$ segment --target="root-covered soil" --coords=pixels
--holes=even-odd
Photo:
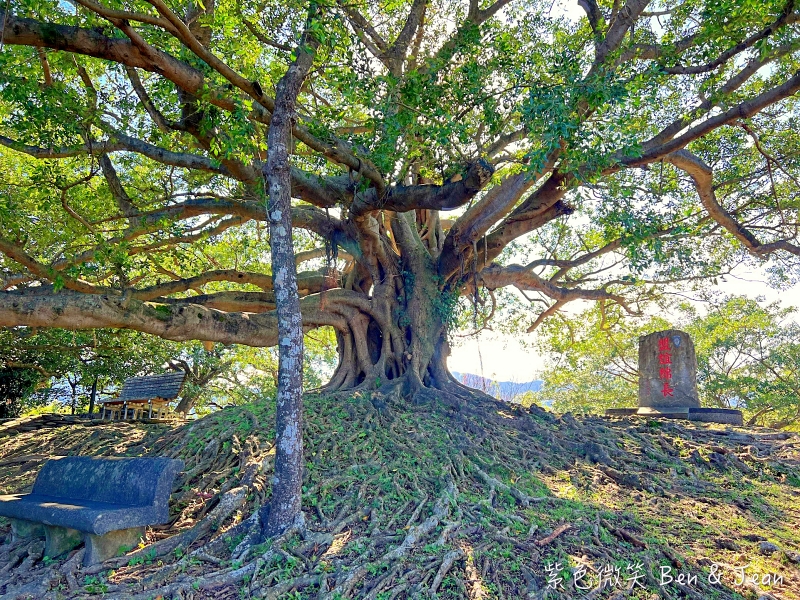
[[[305,528],[258,545],[256,508],[268,499],[273,455],[273,411],[267,406],[235,407],[178,427],[119,423],[88,427],[76,425],[0,436],[0,493],[28,491],[40,466],[48,457],[71,454],[181,457],[187,464],[172,496],[172,522],[149,530],[144,546],[94,567],[81,567],[82,548],[58,560],[42,559],[43,541],[12,543],[8,523],[0,520],[0,600],[15,598],[362,598],[387,600],[397,598],[717,598],[768,597],[800,600],[800,437],[765,429],[699,425],[686,422],[556,416],[537,408],[528,410],[485,399],[458,406],[431,401],[418,406],[364,393],[336,396],[306,398]]]

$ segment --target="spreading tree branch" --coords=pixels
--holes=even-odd
[[[522,265],[510,265],[504,266],[493,264],[481,271],[480,279],[487,288],[493,290],[508,286],[512,286],[522,291],[537,291],[558,302],[564,303],[576,300],[589,300],[593,301],[604,300],[612,301],[620,305],[630,314],[638,314],[636,310],[631,309],[626,298],[620,295],[610,292],[604,288],[592,289],[559,286],[550,281],[540,277]]]
[[[792,243],[788,240],[779,240],[768,243],[762,243],[745,227],[741,224],[718,202],[713,185],[713,170],[697,156],[686,150],[681,150],[665,156],[664,160],[686,172],[693,180],[702,204],[710,216],[747,248],[750,253],[756,256],[763,257],[780,249],[800,257],[800,246]]]

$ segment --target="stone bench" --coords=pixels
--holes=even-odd
[[[147,526],[166,523],[169,519],[168,503],[175,476],[185,467],[183,461],[164,458],[120,458],[64,457],[47,461],[39,473],[30,494],[0,495],[0,515],[11,519],[13,538],[36,536],[45,536],[45,557],[56,557],[76,547],[83,541],[86,547],[84,565],[96,564],[116,555],[125,547],[129,549],[137,545]]]

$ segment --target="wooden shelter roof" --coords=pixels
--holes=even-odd
[[[183,372],[176,372],[159,375],[129,378],[125,381],[119,397],[109,400],[109,402],[142,401],[161,399],[169,401],[177,398],[181,391],[187,374]]]

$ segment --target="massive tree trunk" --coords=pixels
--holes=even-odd
[[[437,258],[443,237],[437,211],[365,215],[357,223],[361,260],[351,264],[337,284],[345,288],[320,293],[319,308],[343,317],[335,326],[339,358],[338,366],[324,390],[330,392],[358,389],[379,391],[420,401],[426,400],[432,390],[441,392],[440,396],[450,400],[472,394],[449,374],[446,362],[450,352],[448,341],[448,324],[452,321],[459,295],[465,291],[468,274],[447,282],[439,275]],[[429,221],[420,231],[416,222],[421,219]]]

